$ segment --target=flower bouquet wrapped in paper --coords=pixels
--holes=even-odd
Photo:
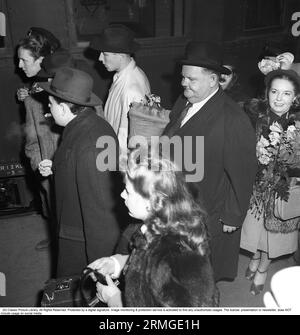
[[[146,95],[144,99],[140,102],[135,102],[131,103],[129,113],[129,140],[134,136],[144,136],[149,144],[151,140],[151,136],[160,136],[166,126],[169,122],[169,116],[170,110],[167,110],[160,106],[160,101],[161,101],[160,97],[153,94],[149,94],[151,95]]]

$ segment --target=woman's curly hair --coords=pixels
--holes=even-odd
[[[18,47],[22,47],[22,48],[30,51],[35,60],[40,57],[44,57],[53,53],[60,48],[60,42],[53,34],[46,30],[41,28],[31,28],[28,33],[26,37],[20,40]]]
[[[147,227],[146,237],[149,243],[155,235],[171,232],[181,235],[187,239],[195,248],[205,253],[207,249],[208,238],[206,224],[206,213],[194,200],[187,188],[182,172],[169,160],[152,153],[151,157],[142,153],[140,150],[135,150],[129,155],[128,166],[126,173],[126,178],[132,183],[134,190],[144,198],[149,200],[151,205],[150,215],[145,223]]]

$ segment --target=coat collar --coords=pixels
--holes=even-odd
[[[91,108],[87,107],[86,109],[77,115],[74,119],[70,121],[64,129],[62,136],[62,140],[63,140],[71,134],[75,130],[79,127],[81,127],[85,124],[87,119],[94,113],[95,113]]]

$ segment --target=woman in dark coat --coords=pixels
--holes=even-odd
[[[208,238],[205,222],[205,214],[193,200],[187,189],[181,173],[176,172],[176,168],[170,161],[163,159],[142,159],[138,164],[136,160],[138,152],[134,152],[130,157],[126,178],[126,187],[122,194],[123,198],[131,216],[144,222],[141,228],[137,230],[133,237],[131,255],[115,255],[109,258],[103,258],[94,262],[88,266],[105,274],[108,285],[97,283],[98,295],[99,299],[110,306],[161,307],[189,307],[218,306],[218,297],[209,256]],[[121,268],[125,275],[125,284],[124,299],[121,298],[121,292],[114,284],[111,278],[119,277]]]

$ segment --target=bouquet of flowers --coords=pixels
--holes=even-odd
[[[289,196],[289,188],[291,179],[288,174],[288,170],[291,168],[300,168],[300,122],[295,120],[295,125],[290,125],[285,131],[279,123],[275,122],[269,127],[270,131],[268,138],[261,136],[257,144],[256,149],[257,156],[259,163],[259,167],[254,186],[253,193],[250,204],[250,208],[260,215],[263,211],[268,216],[270,201],[274,200],[275,196],[287,201]]]
[[[167,110],[160,106],[161,101],[160,97],[151,93],[150,95],[146,95],[144,99],[140,102],[132,102],[130,106],[129,115],[129,139],[134,136],[144,136],[147,140],[149,144],[151,140],[151,136],[160,136],[166,126],[169,122],[169,116],[170,110]]]

